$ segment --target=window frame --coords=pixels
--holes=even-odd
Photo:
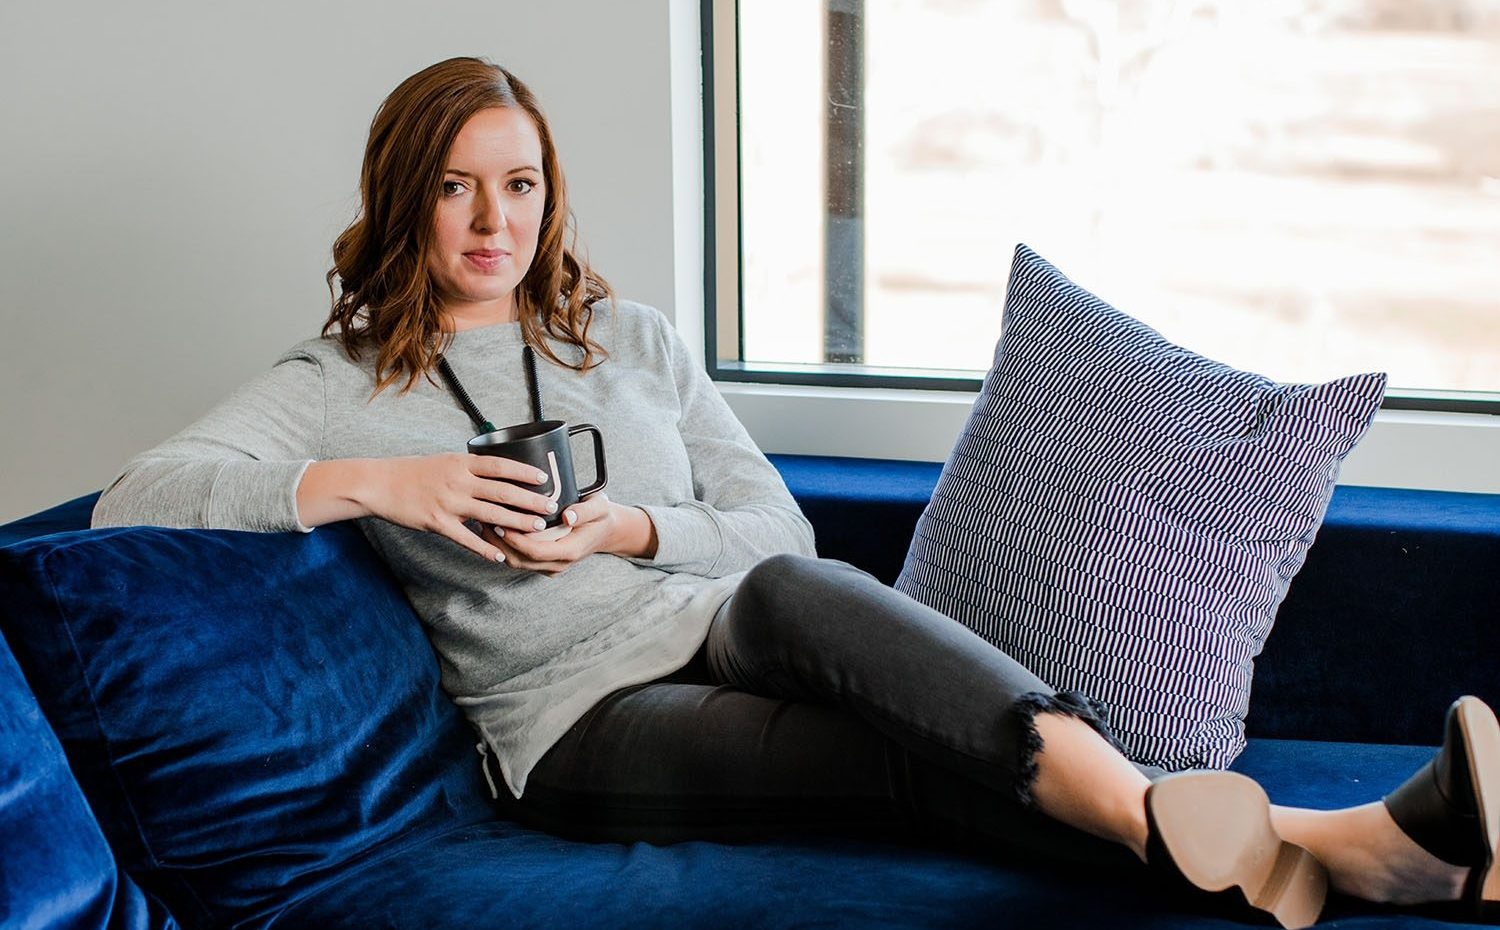
[[[738,0],[698,0],[701,31],[704,222],[703,230],[704,364],[714,382],[811,387],[954,392],[977,395],[984,377],[965,371],[895,368],[847,364],[764,363],[743,361],[742,312],[743,251],[741,245],[739,163],[739,131]],[[1385,410],[1500,416],[1500,392],[1459,392],[1398,388],[1388,391],[1381,408]]]

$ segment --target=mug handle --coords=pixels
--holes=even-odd
[[[608,480],[602,435],[598,428],[591,424],[584,424],[571,425],[567,430],[569,438],[578,433],[587,431],[593,434],[596,469],[596,482],[588,487],[579,489],[578,493],[581,498],[603,489],[606,485]]]

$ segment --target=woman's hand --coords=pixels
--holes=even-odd
[[[507,563],[516,568],[535,571],[550,575],[560,574],[591,553],[612,551],[623,526],[624,512],[634,509],[612,502],[602,490],[564,509],[564,526],[570,526],[569,532],[557,539],[546,539],[547,533],[503,531],[503,536],[487,525],[482,529],[481,536],[504,552]]]
[[[371,471],[365,494],[365,505],[371,514],[400,525],[445,536],[490,561],[502,561],[503,552],[489,527],[499,525],[508,533],[537,529],[538,516],[554,512],[555,504],[546,497],[511,482],[537,485],[547,481],[547,476],[528,464],[502,457],[456,452],[430,455],[367,460]],[[489,536],[474,533],[465,523],[470,520],[479,522]]]

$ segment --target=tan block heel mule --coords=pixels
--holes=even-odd
[[[1170,882],[1210,893],[1232,907],[1248,907],[1269,916],[1288,930],[1309,927],[1317,921],[1327,897],[1328,877],[1325,867],[1307,849],[1282,839],[1271,823],[1269,801],[1263,789],[1252,779],[1232,772],[1192,771],[1169,775],[1154,781],[1145,794],[1148,827],[1147,864]]]

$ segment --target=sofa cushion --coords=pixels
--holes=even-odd
[[[10,651],[0,639],[0,925],[17,928],[55,926],[117,930],[176,927],[174,920],[121,870],[68,767],[64,753],[45,720]]]
[[[470,730],[439,687],[437,661],[408,603],[353,523],[341,523],[308,534],[191,530],[138,527],[53,533],[0,548],[0,623],[113,848],[131,874],[186,924],[255,922],[334,878],[353,863],[421,839],[427,833],[493,817]]]
[[[747,928],[835,927],[846,928],[985,928],[999,926],[1062,928],[1244,928],[1243,918],[1208,912],[1201,901],[1185,900],[1160,890],[1123,846],[1099,868],[1010,852],[996,855],[939,844],[800,837],[739,844],[688,842],[667,845],[573,842],[499,822],[455,830],[349,871],[344,880],[293,906],[281,918],[289,926],[337,926],[469,930],[474,927]],[[1432,755],[1433,748],[1255,740],[1233,767],[1259,779],[1275,802],[1322,809],[1378,800]],[[1335,896],[1325,911],[1325,922],[1342,918],[1341,927],[1442,928],[1445,924]]]
[[[1227,766],[1242,748],[1254,658],[1260,653],[1288,584],[1302,564],[1326,510],[1341,462],[1366,430],[1383,396],[1385,375],[1372,373],[1314,386],[1284,386],[1185,350],[1076,285],[1023,245],[1012,263],[1003,330],[991,369],[911,541],[897,589],[965,624],[1060,690],[1079,690],[1106,705],[1112,730],[1132,759],[1172,769]]]

